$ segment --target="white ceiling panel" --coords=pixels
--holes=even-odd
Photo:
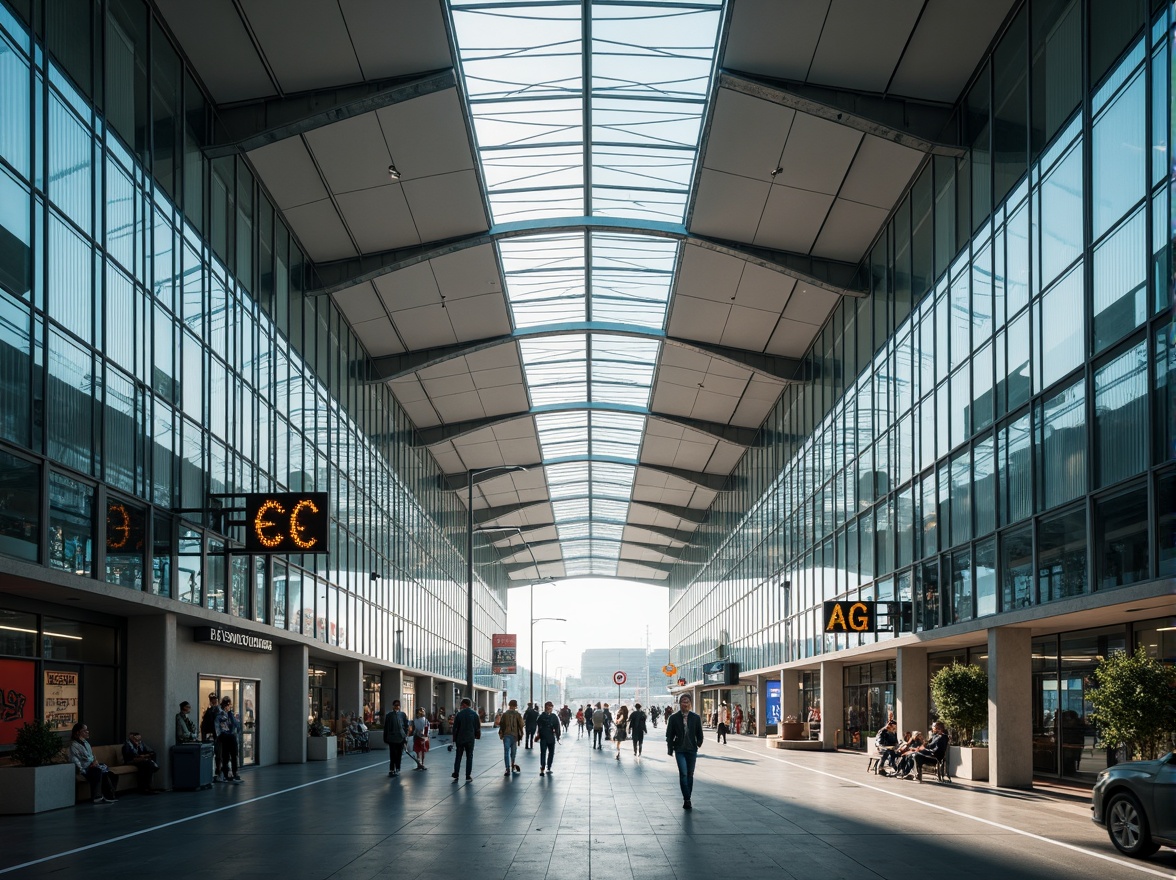
[[[475,392],[475,387],[472,376],[467,372],[441,376],[430,376],[428,371],[422,371],[419,375],[420,382],[427,395],[431,397],[438,397],[467,392]]]
[[[391,380],[387,383],[392,391],[401,402],[411,402],[427,400],[427,396],[417,375],[413,374]]]
[[[699,184],[689,225],[692,232],[740,241],[751,241],[759,223],[771,186],[761,181],[704,169],[700,177]]]
[[[797,288],[784,312],[784,318],[819,325],[823,324],[830,311],[836,306],[840,298],[837,294],[818,288],[798,284]]]
[[[815,241],[833,200],[830,195],[782,186],[772,186],[770,195],[752,243],[777,249],[807,254]]]
[[[292,230],[298,237],[313,260],[321,262],[344,259],[358,254],[331,200],[325,199],[287,209],[284,214]]]
[[[924,155],[917,151],[872,135],[867,135],[863,140],[849,172],[839,193],[839,197],[885,209],[889,211],[895,204],[922,161]]]
[[[677,415],[688,416],[693,410],[698,391],[697,386],[687,386],[677,385],[660,379],[655,386],[652,398],[651,408],[656,412]]]
[[[356,323],[351,323],[352,328],[369,354],[373,357],[378,357],[403,353],[404,349],[399,340],[389,319],[385,318],[380,318],[374,320]]]
[[[885,4],[872,0],[833,0],[807,77],[808,82],[881,93],[885,91],[921,10],[925,0],[889,0]]]
[[[716,422],[722,424],[728,423],[733,415],[740,398],[712,392],[706,389],[700,389],[696,397],[694,407],[691,413],[692,418]]]
[[[344,220],[363,253],[373,253],[419,243],[419,239],[400,186],[391,184],[341,194],[335,197]]]
[[[471,341],[509,333],[510,327],[508,312],[501,296],[496,294],[471,297],[462,300],[451,308],[447,308],[450,320],[459,341]]]
[[[493,245],[487,244],[460,250],[431,260],[430,264],[440,291],[447,299],[457,299],[486,294],[496,294],[501,297],[500,275]]]
[[[678,295],[674,297],[673,309],[668,327],[670,335],[685,338],[719,343],[729,310],[728,305],[707,300]]]
[[[889,214],[888,210],[837,198],[811,252],[816,256],[853,263],[859,262]]]
[[[737,0],[733,4],[731,20],[722,65],[729,69],[758,73],[784,79],[805,81],[828,12],[829,0],[807,0],[795,3],[786,3],[779,0]]]
[[[510,385],[523,386],[523,377],[520,367],[503,367],[500,368],[476,371],[471,374],[476,387],[483,389],[496,388]]]
[[[736,305],[731,308],[720,342],[726,346],[757,352],[762,352],[766,346],[779,314],[756,309],[746,308]]]
[[[448,67],[452,61],[442,7],[436,0],[396,0],[394,10],[386,0],[337,0],[344,15],[350,37],[365,79],[381,79]]]
[[[435,397],[431,397],[432,404],[445,424],[482,418],[486,415],[482,407],[479,395],[474,390],[466,393]]]
[[[284,209],[328,198],[328,193],[302,138],[293,137],[280,140],[252,151],[247,154],[261,181],[280,209]]]
[[[791,320],[781,320],[775,329],[767,348],[767,353],[784,356],[798,358],[804,355],[819,329],[819,326]]]
[[[796,279],[775,271],[750,263],[745,263],[734,303],[745,307],[764,310],[778,314],[783,310],[796,285]]]
[[[1011,8],[1013,0],[987,0],[981,3],[961,3],[950,0],[928,0],[887,91],[892,94],[953,103],[960,94]]]
[[[379,318],[387,319],[387,313],[382,302],[370,283],[364,283],[333,294],[332,297],[350,324],[360,323]]]
[[[682,260],[675,295],[698,298],[723,303],[730,301],[736,295],[746,263],[741,259],[694,245],[687,245],[682,252]]]
[[[740,401],[732,418],[731,423],[738,426],[756,428],[760,427],[771,412],[774,406],[774,399],[770,401],[757,400],[752,398],[745,398]]]
[[[411,350],[454,344],[458,341],[448,317],[447,311],[438,305],[421,307],[394,312],[392,318],[401,337]]]
[[[733,471],[744,452],[743,448],[730,444],[718,444],[711,453],[708,469],[714,472],[729,473]]]
[[[493,436],[500,442],[504,442],[522,439],[528,439],[537,443],[537,437],[533,419],[529,416],[523,416],[493,426],[491,430]],[[532,462],[539,459],[531,459]]]
[[[402,185],[409,203],[421,241],[438,241],[484,231],[488,228],[480,190],[475,173],[470,169],[421,179],[403,181]]]
[[[839,190],[863,135],[854,129],[807,114],[797,114],[784,147],[780,163],[782,171],[774,180],[774,184],[833,195]]]
[[[413,424],[418,427],[431,427],[440,424],[440,420],[428,399],[414,402],[401,403],[406,414]]]
[[[728,89],[720,88],[702,161],[707,168],[770,183],[783,146],[788,138],[796,113],[791,109]]]
[[[429,262],[422,262],[389,274],[377,277],[373,282],[379,295],[390,312],[426,305],[440,305],[441,299],[436,280]]]
[[[474,169],[473,150],[465,123],[457,89],[448,89],[389,106],[375,111],[393,158],[405,181],[456,171]]]
[[[470,370],[475,373],[484,370],[495,370],[503,368],[510,368],[518,372],[521,368],[517,345],[512,343],[504,343],[472,353],[466,356]]]
[[[199,4],[186,0],[157,0],[157,6],[215,100],[223,104],[270,96],[277,91],[232,0],[203,0]]]
[[[320,0],[238,0],[282,90],[291,93],[337,85],[360,82],[363,78],[344,19],[337,3],[325,3]]]
[[[344,119],[308,132],[304,135],[332,192],[342,193],[390,184],[387,168],[391,160],[381,127],[374,111],[355,117]]]
[[[478,392],[488,414],[507,414],[525,412],[528,408],[528,402],[525,387],[520,384],[483,389]]]

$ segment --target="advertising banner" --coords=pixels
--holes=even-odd
[[[782,693],[781,682],[770,680],[766,682],[766,700],[765,704],[767,725],[779,725],[782,717],[781,699]]]
[[[512,675],[517,674],[517,634],[492,634],[492,674]]]
[[[35,662],[28,660],[0,659],[0,745],[10,745],[15,743],[17,731],[26,723],[35,720],[34,704]]]
[[[70,731],[72,727],[79,719],[79,676],[78,672],[55,670],[44,670],[44,720],[57,731]]]

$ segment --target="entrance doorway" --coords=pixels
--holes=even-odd
[[[241,721],[241,729],[238,753],[241,766],[255,765],[259,762],[258,745],[258,731],[260,682],[256,680],[221,676],[201,675],[199,679],[199,694],[215,693],[222,699],[225,695],[230,697]]]

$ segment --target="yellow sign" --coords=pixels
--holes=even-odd
[[[246,549],[256,553],[328,553],[329,504],[327,493],[274,493],[249,495],[246,500],[247,522]]]
[[[874,632],[876,616],[875,602],[870,601],[825,601],[824,606],[824,632],[829,633],[855,633]]]
[[[672,677],[676,675],[678,671],[678,669],[674,664],[670,663],[662,667],[662,672],[668,677]]]

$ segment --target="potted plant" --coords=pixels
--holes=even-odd
[[[804,726],[795,715],[787,715],[780,724],[780,738],[786,740],[801,740],[803,737],[803,730]]]
[[[338,742],[337,737],[332,734],[330,728],[323,724],[320,717],[316,715],[310,722],[308,726],[307,749],[307,760],[315,761],[335,760],[337,756]]]
[[[1109,749],[1123,749],[1127,759],[1153,760],[1160,757],[1169,746],[1176,727],[1176,706],[1173,701],[1173,689],[1176,685],[1176,670],[1147,655],[1145,648],[1139,648],[1134,655],[1124,652],[1117,652],[1103,658],[1094,672],[1094,687],[1088,691],[1087,698],[1093,707],[1089,718],[1098,729],[1102,743]]]
[[[952,776],[980,781],[988,780],[988,755],[986,746],[974,742],[974,734],[988,726],[988,675],[980,666],[954,663],[939,670],[931,680],[931,694],[939,719],[948,729],[954,743],[948,751],[948,769]]]
[[[75,803],[75,783],[76,771],[72,763],[66,762],[62,753],[63,744],[57,732],[48,723],[36,721],[24,724],[18,732],[12,756],[17,765],[4,769],[3,786],[6,795],[0,799],[0,814],[21,814],[34,813],[71,806]]]

